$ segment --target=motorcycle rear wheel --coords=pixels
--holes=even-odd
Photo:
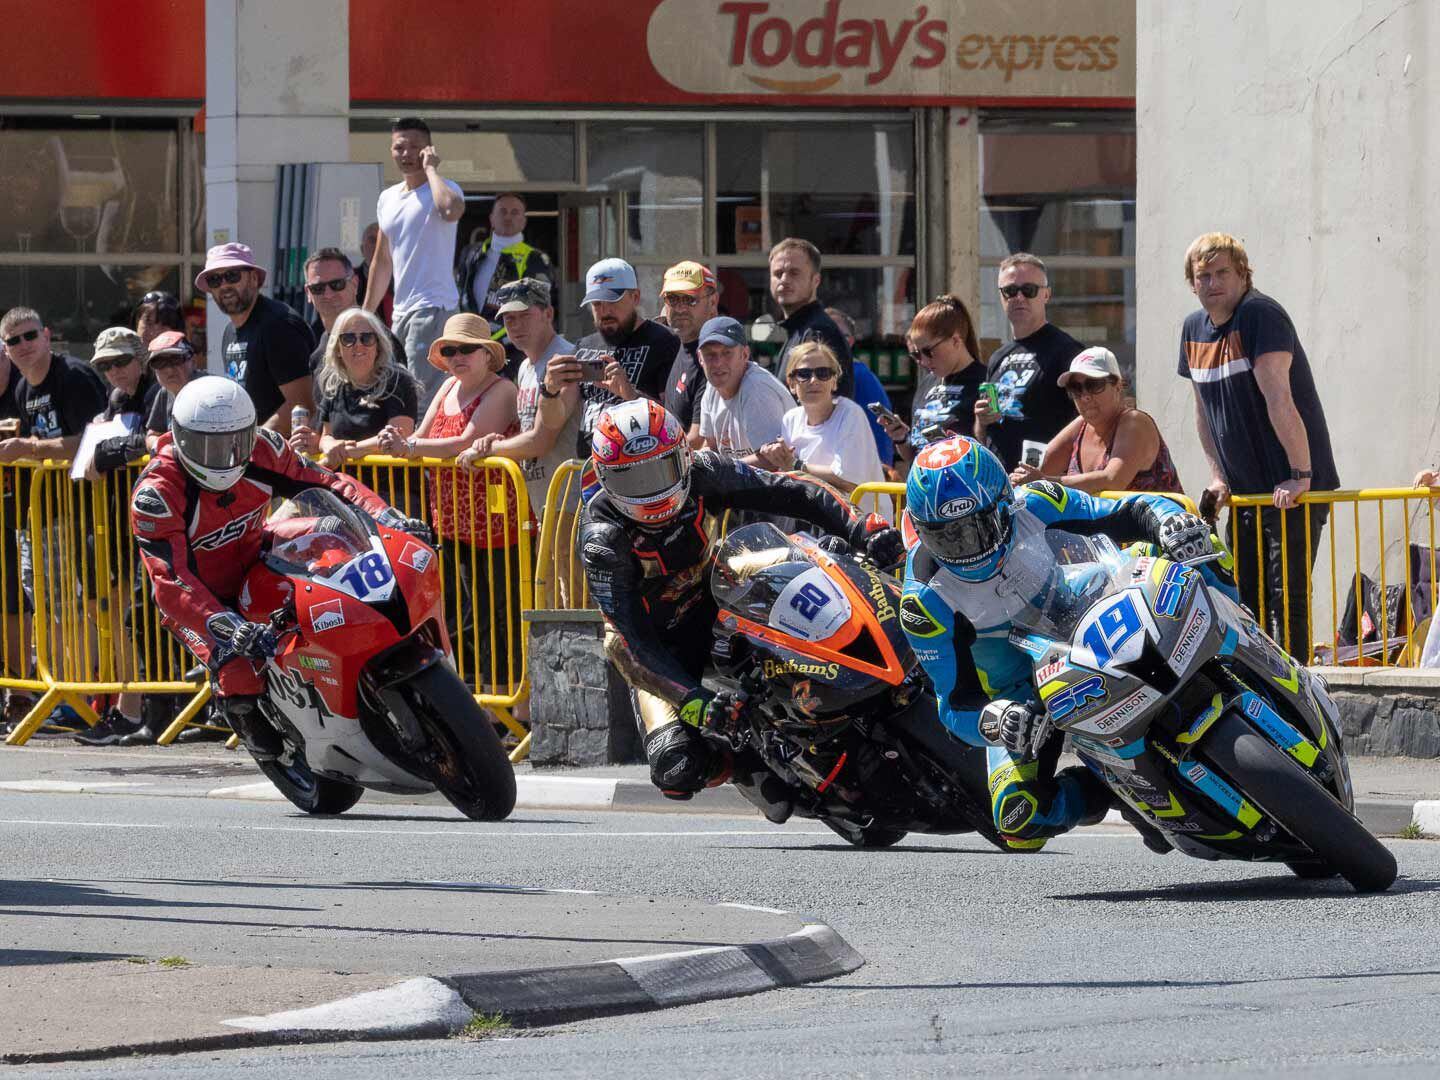
[[[1281,827],[1312,850],[1321,862],[1345,877],[1358,892],[1382,892],[1394,882],[1398,870],[1393,856],[1375,837],[1300,765],[1234,714],[1228,713],[1219,719],[1204,742],[1205,753],[1216,768]],[[1308,860],[1301,864],[1309,871],[1316,865]]]
[[[505,819],[514,809],[516,794],[515,772],[501,745],[490,713],[478,705],[452,668],[437,662],[398,687],[407,699],[436,752],[439,763],[432,761],[425,773],[446,799],[473,821],[497,821]]]
[[[906,831],[885,827],[875,823],[865,826],[861,826],[848,822],[831,819],[821,819],[825,825],[856,848],[865,849],[889,848],[899,842],[907,835]]]
[[[289,801],[307,814],[326,816],[342,814],[356,804],[365,792],[361,787],[315,775],[302,755],[297,753],[292,764],[287,766],[278,761],[256,762],[262,772]]]

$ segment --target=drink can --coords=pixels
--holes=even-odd
[[[997,414],[1000,412],[1000,408],[998,388],[995,383],[986,382],[979,385],[978,390],[979,394],[988,400],[991,411]]]
[[[308,427],[310,423],[311,413],[309,409],[301,405],[293,406],[291,418],[291,430],[293,431],[302,427]]]

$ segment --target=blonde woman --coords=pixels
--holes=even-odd
[[[414,433],[418,412],[418,388],[413,376],[395,363],[389,336],[375,314],[354,306],[336,317],[316,380],[317,410],[314,425],[298,428],[291,437],[291,448],[304,453],[320,453],[322,462],[331,469],[339,469],[344,462],[380,452],[380,432],[389,426],[405,439]]]
[[[841,367],[835,352],[823,343],[806,340],[788,352],[785,370],[785,383],[800,403],[782,418],[782,438],[761,448],[756,457],[762,466],[779,470],[798,468],[848,492],[861,483],[883,481],[883,471],[864,410],[851,399],[838,395]]]

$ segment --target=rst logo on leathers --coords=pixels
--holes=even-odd
[[[239,539],[245,534],[251,523],[263,513],[265,508],[261,506],[249,514],[228,523],[220,528],[193,540],[190,547],[195,550],[214,550],[229,544]]]

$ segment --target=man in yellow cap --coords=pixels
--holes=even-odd
[[[692,446],[699,446],[699,403],[706,385],[706,378],[699,362],[698,347],[701,328],[718,313],[718,293],[715,276],[706,266],[694,261],[683,261],[668,269],[663,277],[660,292],[667,324],[680,340],[682,347],[674,359],[666,385],[664,402],[665,408],[680,420]]]

